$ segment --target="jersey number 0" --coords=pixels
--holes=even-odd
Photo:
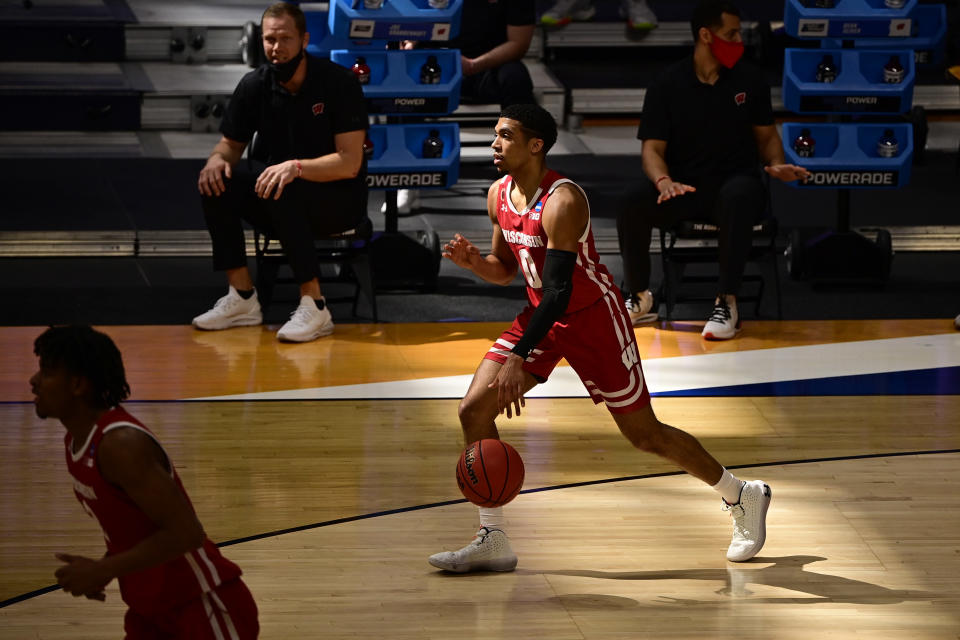
[[[542,288],[542,282],[538,273],[536,265],[532,257],[526,248],[520,248],[518,252],[520,257],[520,265],[523,271],[526,281],[531,288],[538,289]]]

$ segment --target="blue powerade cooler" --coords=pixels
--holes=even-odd
[[[363,56],[370,71],[370,79],[363,89],[370,115],[386,114],[409,115],[445,115],[455,110],[459,105],[462,76],[460,54],[458,50],[436,50],[417,49],[410,51],[335,50],[330,52],[330,60],[350,69],[359,56]],[[441,71],[439,84],[421,84],[421,70],[430,56],[435,56]]]
[[[797,181],[790,184],[799,188],[894,189],[908,184],[911,173],[913,149],[912,127],[908,124],[824,124],[784,123],[783,128],[784,149],[787,162],[801,166],[810,171],[812,175],[806,182]],[[813,157],[800,157],[791,144],[805,129],[810,131],[810,135],[816,142]],[[887,130],[892,131],[897,143],[897,153],[892,157],[881,157],[877,144]]]
[[[851,49],[786,49],[783,82],[783,102],[791,112],[808,114],[863,113],[899,115],[909,110],[912,102],[915,74],[913,52],[894,49],[861,50]],[[833,82],[820,82],[816,80],[818,67],[827,55],[834,60],[838,74]],[[892,59],[899,60],[903,70],[903,77],[899,82],[893,83],[884,81],[884,68]]]
[[[368,187],[374,189],[414,189],[449,188],[457,182],[459,175],[460,146],[459,125],[450,123],[430,123],[424,124],[390,125],[375,125],[370,127],[368,134],[374,149],[372,156],[368,161]],[[443,155],[439,158],[423,158],[423,143],[435,129],[443,145]]]
[[[358,40],[400,41],[404,40],[445,42],[459,35],[462,0],[451,0],[445,9],[432,9],[427,0],[385,0],[378,9],[367,9],[363,0],[331,0],[329,14],[329,32],[336,37]]]
[[[848,39],[874,37],[887,38],[906,38],[912,35],[912,22],[910,15],[917,5],[917,0],[905,0],[902,8],[888,8],[884,0],[832,0],[833,7],[817,7],[817,0],[786,0],[784,11],[784,24],[786,32],[793,37],[802,38],[817,38]]]

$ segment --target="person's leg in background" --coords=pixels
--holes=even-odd
[[[300,303],[276,335],[280,341],[305,342],[333,333],[334,325],[319,284],[315,239],[354,228],[366,210],[366,190],[360,185],[341,183],[317,183],[301,180],[296,180],[286,186],[279,200],[268,199],[263,201],[264,216],[249,220],[252,224],[272,231],[281,244],[300,289]]]
[[[709,219],[719,227],[718,236],[719,271],[718,293],[713,311],[702,332],[704,338],[712,340],[722,340],[734,338],[742,327],[736,302],[752,243],[752,228],[761,218],[766,208],[767,196],[764,184],[757,175],[734,175],[725,180],[719,188]]]
[[[219,299],[211,309],[193,319],[193,325],[200,329],[219,330],[239,326],[257,325],[262,323],[262,312],[247,264],[246,245],[243,227],[243,217],[253,214],[260,206],[254,187],[257,177],[264,167],[252,171],[246,163],[242,162],[233,167],[232,178],[224,180],[225,190],[220,196],[201,195],[201,203],[213,250],[213,270],[224,271],[228,282],[228,293]]]
[[[585,21],[592,20],[596,14],[595,0],[558,0],[540,16],[540,23],[548,27],[557,27],[564,26],[574,21]],[[658,20],[656,15],[649,5],[647,0],[619,0],[619,15],[626,20],[629,28],[638,31],[647,31],[658,27]]]
[[[653,295],[650,289],[651,270],[650,255],[650,246],[653,228],[669,228],[686,219],[703,218],[704,201],[710,194],[700,189],[658,204],[659,191],[645,174],[641,174],[634,185],[625,194],[617,208],[617,233],[623,264],[626,293],[625,298],[631,321],[635,326],[652,322],[658,319]]]

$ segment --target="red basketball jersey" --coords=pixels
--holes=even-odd
[[[548,170],[528,209],[517,211],[510,198],[513,182],[512,177],[508,175],[501,179],[497,199],[497,218],[504,237],[522,270],[527,283],[528,298],[533,306],[538,306],[542,298],[542,285],[541,276],[547,250],[547,237],[541,222],[542,211],[556,188],[562,184],[569,184],[578,189],[586,201],[586,195],[581,188],[569,179],[552,170]],[[588,219],[586,227],[579,241],[576,264],[573,275],[573,286],[571,298],[566,309],[567,314],[586,307],[601,297],[614,286],[612,277],[600,260],[595,247],[589,215],[588,202]]]
[[[68,432],[65,438],[67,467],[74,481],[74,491],[84,510],[99,522],[106,542],[108,554],[115,554],[128,550],[157,531],[157,527],[124,492],[104,479],[99,470],[96,455],[104,434],[114,428],[133,428],[142,431],[159,443],[156,437],[141,423],[121,408],[117,407],[105,413],[98,421],[85,442],[74,452],[72,437]],[[239,567],[222,556],[217,547],[206,537],[202,546],[168,562],[120,577],[119,583],[123,599],[135,612],[148,616],[177,608],[241,574]],[[187,495],[169,457],[167,457],[173,479],[189,503]]]

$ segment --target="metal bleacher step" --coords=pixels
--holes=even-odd
[[[120,257],[157,258],[168,257],[202,257],[211,255],[209,236],[206,230],[187,230],[65,231],[0,231],[0,258],[43,258]],[[894,252],[960,252],[960,226],[896,226],[886,228],[891,232]],[[597,250],[602,255],[618,255],[619,249],[615,228],[600,225],[593,230]],[[477,234],[472,240],[481,252],[490,252],[489,234]],[[463,231],[460,227],[448,229],[435,225],[434,229],[441,238],[451,237],[456,232]],[[658,232],[654,229],[650,251],[658,254],[660,245]],[[700,246],[704,241],[694,240],[680,240],[678,246]],[[250,256],[253,252],[253,232],[247,232],[247,251]],[[857,230],[870,237],[875,233],[877,227],[864,227]]]

